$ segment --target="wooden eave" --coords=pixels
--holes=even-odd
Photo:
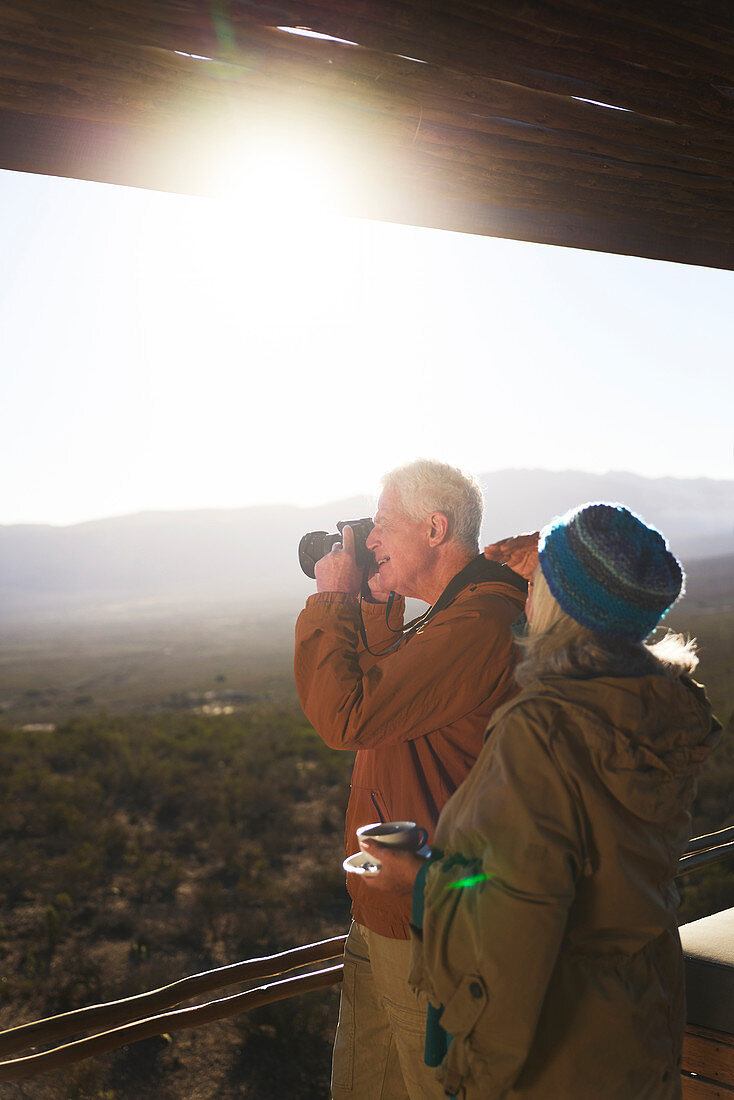
[[[734,5],[728,0],[567,0],[563,2],[416,0],[322,0],[318,3],[222,0],[0,0],[0,168],[206,195],[213,185],[208,169],[233,133],[244,145],[262,127],[287,125],[343,151],[352,168],[342,207],[344,213],[440,228],[732,269],[734,265]],[[344,41],[304,37],[279,28],[301,27]]]

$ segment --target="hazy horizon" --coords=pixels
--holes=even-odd
[[[5,623],[62,617],[64,622],[169,613],[248,607],[268,616],[287,604],[295,609],[315,587],[300,571],[296,547],[307,530],[335,530],[336,522],[374,513],[374,497],[356,495],[312,506],[255,505],[243,508],[167,511],[106,518],[72,526],[20,525],[0,527],[0,613]],[[603,476],[590,473],[510,470],[480,475],[486,505],[480,545],[485,546],[506,536],[539,529],[556,516],[588,500],[621,501],[662,531],[692,576],[721,578],[705,581],[729,601],[734,585],[734,481],[651,479],[622,472]]]
[[[310,512],[322,507],[326,509],[355,499],[368,498],[376,500],[379,489],[379,485],[372,490],[362,488],[340,497],[302,502],[279,500],[228,506],[206,505],[198,507],[144,508],[129,512],[104,514],[84,517],[66,522],[25,521],[20,523],[0,523],[0,529],[11,527],[43,527],[60,528],[75,527],[110,520],[133,519],[137,517],[214,512],[238,512],[250,509],[280,509]],[[479,479],[481,485],[483,478],[505,474],[542,474],[577,475],[595,477],[628,477],[645,481],[696,482],[700,481],[734,485],[734,478],[715,478],[706,476],[695,478],[676,476],[648,477],[630,470],[614,469],[599,471],[566,468],[553,470],[548,468],[515,466],[488,470],[467,472]],[[732,521],[734,527],[734,515]]]

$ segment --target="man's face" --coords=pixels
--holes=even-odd
[[[366,541],[367,548],[373,552],[383,586],[402,595],[425,599],[423,581],[430,558],[428,543],[430,520],[417,521],[407,516],[402,509],[399,494],[386,489],[379,498],[374,527]]]

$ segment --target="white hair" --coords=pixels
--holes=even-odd
[[[437,511],[446,515],[448,522],[448,537],[463,548],[474,553],[478,552],[479,535],[483,511],[483,501],[480,487],[474,478],[466,475],[460,469],[432,460],[420,459],[395,469],[386,475],[382,481],[384,489],[396,493],[400,499],[402,510],[412,519],[421,520],[431,513]]]
[[[524,657],[515,670],[515,678],[520,686],[525,687],[534,680],[554,675],[585,679],[596,676],[638,676],[652,673],[665,674],[673,678],[693,672],[698,664],[695,641],[669,632],[662,639],[633,642],[603,637],[578,623],[563,611],[553,596],[539,566],[535,571],[532,599],[532,620],[527,637],[520,642]]]

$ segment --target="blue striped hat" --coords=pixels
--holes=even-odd
[[[652,631],[681,593],[684,577],[680,563],[670,551],[663,536],[620,504],[594,503],[581,506],[552,521],[542,532],[539,547],[540,567],[550,590],[563,611],[577,622],[601,635],[640,642]]]

